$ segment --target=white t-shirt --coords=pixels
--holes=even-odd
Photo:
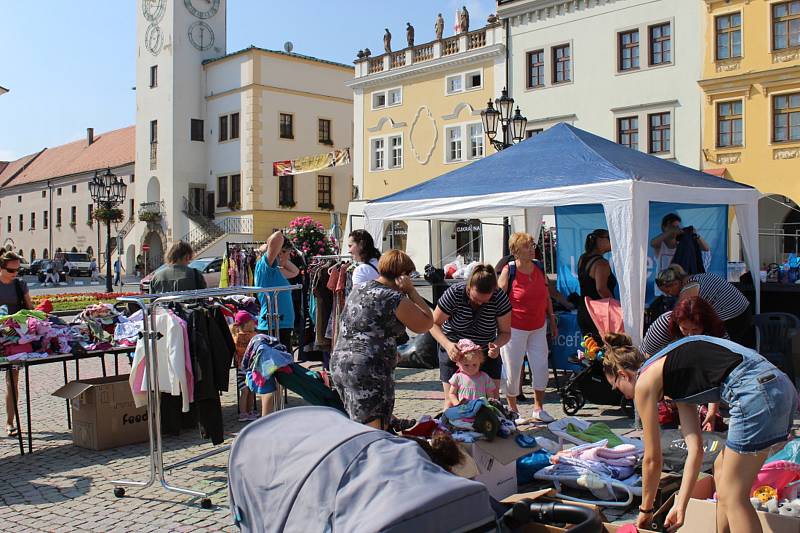
[[[376,280],[380,275],[377,269],[378,265],[378,259],[372,258],[369,262],[369,264],[365,263],[361,263],[353,270],[352,281],[354,287],[371,280]]]

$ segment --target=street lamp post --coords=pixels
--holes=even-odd
[[[108,167],[105,172],[96,171],[94,177],[89,185],[91,196],[93,200],[97,205],[99,209],[111,210],[122,203],[125,199],[127,186],[122,179],[113,174]],[[105,219],[107,232],[106,251],[106,292],[112,292],[111,261],[111,217]]]
[[[524,139],[527,125],[527,118],[521,115],[519,105],[512,117],[512,111],[514,107],[514,99],[508,96],[507,88],[503,88],[501,96],[493,102],[489,99],[486,109],[481,111],[481,115],[484,131],[492,145],[498,152],[510,147]],[[508,248],[509,232],[509,217],[503,217],[503,253],[506,257],[510,252]],[[498,128],[502,133],[502,140],[497,138]]]

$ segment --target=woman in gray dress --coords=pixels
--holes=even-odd
[[[354,287],[347,299],[342,315],[340,331],[331,358],[331,372],[337,390],[351,419],[379,429],[386,429],[391,419],[395,400],[394,371],[397,360],[397,338],[403,334],[407,328],[416,333],[426,333],[433,325],[432,312],[415,289],[409,276],[415,267],[408,255],[398,250],[391,250],[382,256],[378,264],[379,278]]]

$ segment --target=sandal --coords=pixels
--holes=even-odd
[[[11,425],[7,425],[6,430],[8,438],[9,437],[15,437],[19,435],[19,429]]]

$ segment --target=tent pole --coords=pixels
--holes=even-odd
[[[503,226],[503,244],[502,248],[504,257],[510,254],[509,244],[510,232],[509,221],[509,217],[505,216],[502,220]]]

